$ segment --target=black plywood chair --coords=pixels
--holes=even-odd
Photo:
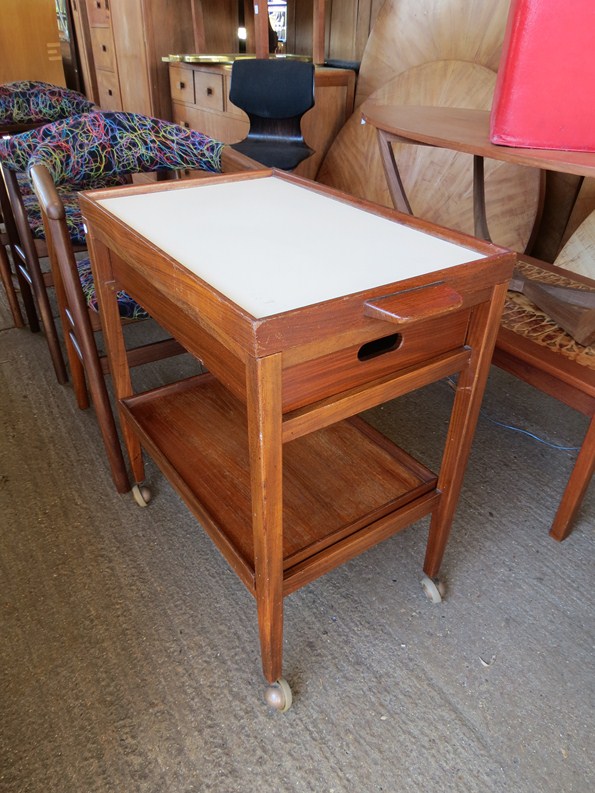
[[[314,152],[304,140],[301,128],[301,120],[304,114],[314,106],[314,65],[308,62],[272,59],[240,59],[233,63],[230,90],[230,101],[248,115],[250,122],[249,133],[245,139],[232,145],[234,149],[264,165],[288,171],[292,170]]]

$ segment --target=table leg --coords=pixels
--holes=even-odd
[[[580,506],[595,471],[595,414],[591,421],[558,509],[549,535],[558,541],[562,541],[570,534],[572,522]]]
[[[114,390],[116,402],[133,394],[130,371],[115,291],[110,250],[89,232],[87,239],[97,296],[100,310],[99,312]],[[138,485],[144,481],[144,467],[140,442],[120,411],[121,428],[131,467],[134,480]]]
[[[424,571],[429,578],[437,576],[444,553],[461,487],[485,388],[507,288],[507,283],[496,285],[492,292],[492,299],[474,309],[470,324],[467,343],[472,350],[469,365],[460,373],[437,486],[441,495],[438,507],[432,516],[424,566]]]
[[[267,702],[280,710],[286,710],[291,703],[291,692],[284,689],[287,685],[282,679],[283,589],[282,421],[281,404],[281,354],[250,360],[247,365],[247,409],[250,462],[256,596],[263,672],[266,680],[271,685],[267,693]]]
[[[413,214],[400,175],[391,142],[399,139],[380,129],[377,129],[377,135],[379,150],[388,187],[395,209],[408,214]]]
[[[487,222],[485,194],[484,158],[482,156],[474,155],[473,160],[473,203],[474,225],[474,235],[479,238],[491,241],[490,235]]]

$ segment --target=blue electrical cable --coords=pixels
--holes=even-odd
[[[486,419],[497,426],[525,435],[551,448],[561,451],[579,451],[581,447],[579,446],[564,446],[548,441],[525,429],[504,423],[492,418],[485,413],[484,409],[480,409],[480,414]],[[452,379],[448,378],[447,379],[448,384],[454,389],[456,389],[456,384]]]

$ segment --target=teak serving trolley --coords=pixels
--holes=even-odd
[[[142,501],[144,475],[141,445],[155,460],[257,601],[263,673],[269,685],[265,697],[270,706],[286,711],[291,703],[291,690],[282,676],[283,597],[426,515],[432,515],[424,569],[429,592],[440,598],[434,585],[448,536],[479,411],[514,253],[348,197],[286,173],[260,172],[86,193],[82,197],[110,364],[138,499]],[[357,416],[360,412],[447,376],[456,376],[457,386],[439,475],[432,473]],[[116,289],[126,289],[207,368],[209,373],[134,395],[114,295]]]

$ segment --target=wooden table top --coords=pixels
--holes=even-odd
[[[388,105],[368,100],[361,107],[362,119],[376,128],[409,142],[428,145],[466,153],[496,160],[582,176],[595,176],[595,153],[574,151],[532,149],[494,145],[489,141],[490,111],[465,108],[393,105]]]

